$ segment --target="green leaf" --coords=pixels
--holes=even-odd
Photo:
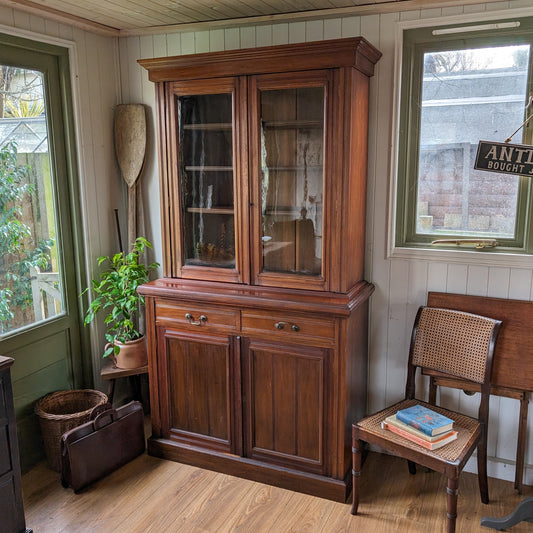
[[[86,312],[85,322],[88,323],[94,320],[96,314],[102,309],[107,309],[107,314],[104,321],[107,327],[106,338],[112,343],[115,336],[123,342],[134,339],[138,335],[137,319],[140,307],[144,305],[144,297],[137,292],[137,288],[148,281],[150,273],[159,267],[159,263],[152,263],[147,267],[140,259],[146,248],[152,248],[151,244],[143,237],[139,237],[133,245],[131,251],[127,254],[120,252],[109,257],[103,256],[98,258],[98,266],[104,267],[97,280],[92,280],[91,284],[94,297]]]

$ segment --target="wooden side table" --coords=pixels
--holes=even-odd
[[[533,390],[533,359],[532,355],[533,339],[533,302],[528,301],[476,296],[429,292],[427,302],[429,306],[450,308],[494,318],[502,321],[502,325],[495,349],[491,385],[491,394],[512,398],[520,401],[520,410],[518,427],[515,481],[515,488],[522,494],[527,432],[528,407],[530,395]],[[458,379],[444,381],[438,377],[438,373],[434,373],[433,384],[465,390],[464,384]],[[476,392],[475,388],[470,388],[469,392]]]
[[[134,394],[136,399],[141,400],[142,396],[140,380],[141,376],[148,373],[148,365],[131,369],[125,369],[117,368],[111,359],[107,358],[101,369],[101,378],[105,381],[109,381],[107,394],[110,403],[112,403],[115,389],[115,381],[120,378],[135,376],[134,385]]]

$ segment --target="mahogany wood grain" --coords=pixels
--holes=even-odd
[[[182,204],[183,200],[179,184],[180,177],[179,173],[180,165],[179,159],[180,141],[177,129],[178,119],[177,101],[179,97],[187,96],[227,94],[231,95],[233,120],[232,129],[233,190],[235,197],[235,243],[242,243],[248,231],[242,220],[244,210],[238,200],[243,197],[244,182],[239,173],[245,165],[242,160],[246,152],[242,150],[246,142],[242,137],[243,131],[241,125],[244,120],[241,116],[242,109],[240,102],[246,96],[239,94],[242,85],[235,76],[221,79],[197,80],[190,82],[175,81],[160,87],[164,94],[163,103],[165,115],[158,115],[159,122],[164,121],[159,130],[161,135],[160,142],[168,147],[162,155],[166,158],[160,161],[161,166],[167,168],[167,174],[163,175],[164,187],[170,195],[162,200],[162,219],[170,218],[171,224],[163,223],[162,238],[164,242],[164,248],[170,250],[170,266],[164,268],[166,274],[175,277],[195,279],[204,279],[222,282],[242,282],[248,278],[248,265],[243,262],[246,254],[242,245],[236,245],[236,261],[235,268],[219,268],[199,267],[185,263],[183,256],[185,224]]]
[[[330,156],[321,145],[320,156],[323,161],[323,170],[320,176],[314,176],[324,201],[323,215],[317,219],[322,221],[322,228],[314,228],[323,238],[322,257],[316,259],[320,266],[318,272],[311,268],[315,275],[292,275],[287,273],[296,271],[301,255],[311,252],[314,260],[316,246],[314,233],[298,242],[298,229],[302,222],[314,222],[310,220],[300,220],[290,216],[281,221],[279,215],[263,215],[264,203],[264,182],[260,174],[253,179],[251,216],[253,221],[251,278],[253,285],[288,286],[319,290],[329,290],[329,278],[325,259],[337,260],[339,249],[332,247],[330,233],[337,229],[329,223],[330,211],[327,207],[328,197],[337,177],[329,166]],[[316,102],[298,101],[295,95],[296,89],[316,88],[323,90],[324,102],[317,108],[321,111],[320,122],[325,121],[324,143],[331,137],[341,145],[337,130],[328,128],[335,88],[332,83],[332,72],[328,70],[314,70],[291,73],[276,73],[251,77],[249,95],[250,109],[254,110],[250,116],[250,148],[252,177],[260,172],[263,157],[262,142],[273,147],[276,161],[267,160],[267,165],[293,166],[298,152],[299,140],[295,129],[275,131],[276,138],[267,137],[270,132],[262,127],[263,121],[281,117],[287,121],[306,116],[300,109],[311,108]],[[269,181],[275,179],[275,183],[269,184],[266,202],[268,207],[285,206],[301,207],[296,200],[298,185],[293,171],[283,171],[268,177]],[[287,242],[286,246],[265,254],[261,244],[263,225],[270,223],[273,227],[273,242],[282,243]],[[307,170],[307,180],[312,183],[311,170]],[[297,250],[295,243],[303,247]],[[362,258],[358,257],[353,260],[357,262]],[[315,189],[311,183],[309,190]],[[303,190],[307,185],[299,185]]]
[[[170,279],[154,281],[140,288],[147,301],[147,318],[155,322],[149,334],[157,336],[150,353],[151,391],[155,400],[152,415],[156,421],[149,445],[150,453],[166,458],[181,461],[343,501],[349,492],[350,448],[348,433],[354,415],[364,414],[366,402],[366,357],[368,298],[374,287],[364,282],[351,296],[314,291],[288,291],[275,288],[201,282]],[[241,318],[226,323],[226,335],[221,323],[213,333],[203,325],[192,326],[177,319],[180,315],[173,307],[180,309],[188,299],[193,309],[226,309],[228,313],[239,310]],[[304,332],[275,328],[276,321],[300,324]],[[219,426],[208,424],[213,417],[218,417]]]
[[[169,145],[162,140],[165,139],[165,133],[168,129],[168,103],[163,86],[156,86],[156,114],[158,118],[156,125],[157,129],[157,144],[159,167],[160,203],[160,209],[161,213],[168,213],[170,216],[161,217],[162,231],[162,236],[171,236],[171,229],[173,223],[169,203],[170,198],[174,197],[175,192],[171,189],[172,181],[169,176],[168,162],[170,157]],[[163,276],[171,276],[174,269],[173,265],[171,241],[169,237],[162,237]]]
[[[187,302],[230,306],[234,308],[265,309],[270,309],[274,308],[280,311],[310,312],[321,314],[325,317],[338,316],[349,317],[352,312],[366,301],[375,289],[373,285],[365,281],[361,280],[345,293],[340,293],[305,290],[294,290],[275,287],[258,287],[247,285],[201,281],[186,280],[178,278],[160,278],[139,287],[139,293],[168,301]],[[152,319],[155,319],[155,308]]]
[[[165,278],[143,285],[139,290],[146,298],[153,433],[149,443],[149,453],[345,502],[350,486],[350,424],[366,413],[368,300],[375,287],[363,280],[369,87],[368,81],[381,54],[362,37],[138,61],[156,84],[161,185],[162,239]],[[197,236],[192,235],[192,219],[204,206],[188,195],[189,172],[205,171],[226,173],[229,159],[233,166],[233,206],[222,203],[205,216],[234,216],[235,233],[235,267],[220,265],[201,255],[200,243],[219,247],[215,224],[198,224]],[[203,119],[192,119],[186,130],[223,130],[224,142],[199,145],[188,153],[179,133],[178,98],[201,95]],[[228,120],[207,104],[223,93],[232,95],[232,155],[218,149],[227,145]],[[281,206],[270,221],[277,248],[268,255],[263,246],[263,222]],[[306,217],[304,210],[312,189],[318,213],[314,221]],[[313,164],[298,162],[306,155],[302,142],[312,153]],[[226,200],[230,192],[227,183],[219,195]],[[213,162],[211,149],[226,156]]]
[[[157,88],[159,150],[161,174],[161,203],[164,276],[190,279],[259,284],[265,286],[347,292],[363,277],[364,259],[369,80],[375,63],[381,54],[361,37],[281,46],[142,60]],[[314,258],[309,231],[300,231],[292,218],[278,226],[277,240],[292,242],[298,234],[300,250],[289,247],[276,253],[271,260],[262,256],[263,193],[261,183],[263,152],[261,148],[261,99],[267,89],[292,89],[306,87],[324,87],[324,136],[322,208],[321,257]],[[177,133],[176,97],[185,94],[218,94],[222,92],[233,95],[233,157],[234,177],[235,269],[185,265],[183,257],[185,223],[179,188],[179,139]],[[285,131],[286,142],[276,142],[280,155],[294,153],[297,143],[293,132]],[[311,262],[320,262],[320,272],[310,275],[299,275],[296,266]],[[296,192],[290,190],[291,180],[283,180],[278,176],[281,185],[275,188],[282,198],[294,198]],[[291,102],[276,102],[278,110],[287,108],[290,117]]]
[[[244,350],[246,374],[246,390],[245,421],[247,429],[247,436],[245,452],[248,457],[283,466],[292,467],[296,464],[299,469],[326,474],[330,469],[326,462],[331,457],[326,450],[326,436],[329,432],[327,412],[328,384],[328,368],[331,358],[329,351],[315,348],[288,345],[284,342],[276,343],[246,339]]]
[[[150,81],[159,82],[183,79],[198,79],[205,78],[207,73],[212,77],[256,74],[274,72],[293,72],[304,70],[328,68],[349,67],[359,70],[367,76],[373,76],[374,65],[382,55],[362,37],[347,39],[340,39],[236,50],[138,60],[139,64],[148,70]]]
[[[233,363],[232,338],[217,335],[199,334],[195,335],[178,329],[159,326],[157,335],[160,345],[159,356],[165,363],[165,373],[161,376],[164,385],[159,388],[159,397],[163,399],[165,408],[161,412],[161,433],[184,445],[193,445],[211,448],[222,452],[233,453],[241,447],[236,440],[241,438],[233,433],[234,425],[231,419],[236,410],[233,404],[233,379],[232,375]]]
[[[162,300],[157,302],[156,307],[156,323],[159,325],[175,326],[194,332],[198,332],[198,327],[196,323],[201,320],[202,324],[202,331],[214,332],[219,331],[237,331],[239,328],[240,315],[238,310],[224,307],[206,306],[204,305],[200,307],[190,302],[184,301]],[[200,319],[201,315],[205,318]]]
[[[32,533],[32,530],[26,527],[21,480],[21,472],[15,413],[11,375],[11,367],[14,362],[13,358],[0,356],[0,511],[1,521],[0,530],[4,533]]]
[[[364,257],[365,253],[366,195],[367,181],[356,178],[365,174],[367,169],[368,131],[361,125],[368,124],[369,79],[359,71],[345,69],[344,76],[346,85],[344,90],[345,96],[345,108],[350,114],[350,120],[344,120],[344,137],[348,146],[341,160],[345,166],[343,174],[344,180],[340,200],[343,206],[340,212],[342,219],[337,231],[343,234],[341,239],[343,253],[339,256],[339,264],[341,269],[339,286],[341,291],[363,278],[364,263],[353,262],[356,257]]]
[[[250,112],[248,104],[248,91],[249,79],[245,76],[238,78],[237,93],[240,97],[235,104],[236,127],[235,132],[236,136],[234,157],[235,175],[239,177],[235,184],[235,205],[250,207],[252,171],[249,167],[250,150],[249,145],[249,125],[246,119]],[[241,282],[249,285],[251,276],[250,269],[252,251],[249,246],[236,246],[237,261],[241,274]],[[237,243],[240,239],[249,240],[251,230],[250,209],[245,208],[238,210],[235,218]]]
[[[281,313],[277,313],[270,311],[249,311],[247,310],[242,312],[242,331],[247,335],[254,335],[260,337],[271,337],[273,332],[276,332],[280,338],[284,338],[290,342],[295,342],[314,345],[321,344],[332,345],[335,341],[337,332],[335,319],[327,317],[314,318],[300,314],[294,314],[285,312]]]

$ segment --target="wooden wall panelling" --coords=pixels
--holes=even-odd
[[[394,48],[394,37],[395,25],[398,15],[381,15],[377,29],[373,18],[368,27],[366,18],[360,21],[361,34],[373,42],[384,53],[380,61],[376,66],[376,76],[372,77],[369,106],[369,136],[367,198],[367,214],[372,210],[376,214],[367,218],[365,269],[368,278],[374,280],[377,288],[370,302],[369,379],[368,412],[374,412],[386,405],[387,368],[389,364],[389,332],[391,325],[389,299],[390,286],[393,281],[391,277],[391,261],[385,259],[387,231],[387,194],[389,187],[390,154],[382,148],[390,143],[390,135],[393,113],[392,104],[393,100],[390,88],[393,83],[394,57],[391,52]],[[377,216],[378,211],[382,216]]]
[[[272,41],[272,45],[281,45],[289,43],[289,25],[286,23],[279,24],[274,24],[272,27],[273,36]]]

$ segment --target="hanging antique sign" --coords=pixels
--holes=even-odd
[[[533,176],[533,146],[487,141],[479,141],[474,169],[489,171],[500,173],[520,175]]]

